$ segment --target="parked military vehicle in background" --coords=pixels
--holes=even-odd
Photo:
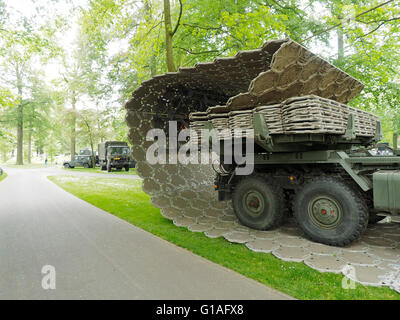
[[[130,158],[129,165],[130,168],[136,168],[136,161],[133,160],[131,156]]]
[[[92,154],[91,149],[89,148],[83,148],[85,149],[81,149],[79,152],[79,155],[86,155],[91,156]]]
[[[89,155],[78,155],[74,157],[72,161],[67,161],[63,162],[63,166],[68,169],[71,168],[79,167],[90,168],[94,168],[94,164],[92,162],[92,157]]]
[[[79,151],[79,155],[83,155],[92,156],[92,150],[89,148],[84,148]],[[97,153],[95,150],[94,155],[94,157],[95,165],[99,165],[98,151]]]
[[[126,142],[112,141],[107,141],[98,145],[98,150],[99,164],[102,170],[106,170],[111,173],[112,168],[114,168],[121,171],[123,167],[128,172],[130,168],[130,149]]]

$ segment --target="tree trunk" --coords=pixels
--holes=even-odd
[[[96,168],[95,158],[95,154],[94,147],[93,139],[91,136],[90,140],[91,150],[92,155],[91,159],[92,157],[92,162],[93,168]]]
[[[151,4],[149,0],[145,0],[144,3],[144,10],[146,22],[149,22],[152,18],[152,11]],[[151,54],[150,63],[150,69],[151,75],[153,78],[156,74],[156,67],[155,54]]]
[[[31,162],[31,158],[32,142],[32,128],[29,129],[28,137],[28,141],[27,156],[27,161],[29,165]]]
[[[71,155],[71,161],[73,161],[74,155],[75,157],[76,147],[76,112],[75,114],[76,108],[76,99],[75,92],[73,92],[72,95],[72,106],[71,125],[71,143],[70,147]]]
[[[17,159],[16,164],[19,165],[23,165],[23,107],[21,103],[20,103],[18,107],[17,130]]]
[[[16,164],[19,165],[23,165],[23,114],[22,93],[22,81],[20,73],[19,75],[19,71],[18,66],[16,71],[17,75],[17,86],[19,98],[19,103],[17,113],[17,159]]]
[[[155,58],[154,55],[151,57],[150,66],[151,77],[153,77],[157,75],[157,71]]]
[[[343,32],[339,27],[338,32],[338,59],[340,60],[344,58],[344,34]]]
[[[398,150],[398,143],[399,131],[399,127],[398,123],[399,123],[398,117],[396,114],[393,119],[393,148],[396,150]]]
[[[168,72],[176,72],[176,69],[174,61],[173,48],[173,36],[171,19],[171,15],[170,0],[164,0],[164,17],[165,21],[166,43],[166,59]]]
[[[28,136],[28,140],[27,157],[27,161],[30,165],[32,157],[32,144],[33,126],[33,122],[35,118],[35,106],[32,106],[31,114],[29,118],[29,124],[28,129],[29,127]]]

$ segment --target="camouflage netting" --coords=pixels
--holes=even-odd
[[[366,274],[365,280],[358,281],[368,284],[383,284],[393,286],[400,284],[399,278],[383,281],[377,276],[397,277],[400,269],[400,248],[394,249],[392,245],[400,247],[397,225],[388,225],[383,237],[379,230],[369,230],[380,234],[365,235],[361,241],[337,253],[335,248],[312,243],[302,238],[301,231],[290,225],[271,231],[255,231],[240,225],[233,212],[231,202],[218,202],[217,195],[213,188],[215,173],[210,165],[150,165],[146,160],[147,148],[154,142],[146,141],[146,135],[149,130],[155,128],[167,129],[168,120],[188,121],[189,114],[195,112],[203,112],[197,120],[202,119],[209,107],[216,113],[221,113],[227,107],[240,118],[230,120],[233,126],[243,124],[248,117],[243,109],[260,108],[271,122],[276,118],[274,106],[263,109],[267,105],[278,105],[291,97],[313,95],[346,104],[361,92],[363,85],[353,78],[312,53],[292,40],[268,41],[258,50],[239,52],[235,57],[215,59],[212,63],[200,63],[192,68],[182,68],[176,73],[169,73],[155,77],[145,82],[133,94],[132,98],[126,105],[127,113],[126,120],[130,128],[129,139],[132,144],[132,154],[137,163],[137,173],[143,180],[143,190],[150,195],[152,204],[160,208],[163,216],[174,221],[174,225],[188,227],[190,231],[203,232],[209,237],[223,237],[232,242],[246,243],[248,248],[255,251],[271,252],[279,258],[291,261],[303,261],[315,269],[323,271],[340,272],[343,264],[361,261],[358,265],[358,274]]]

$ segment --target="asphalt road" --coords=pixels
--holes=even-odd
[[[52,168],[47,169],[7,169],[9,177],[0,183],[0,299],[289,299],[289,297],[169,243],[127,223],[69,194],[48,180],[46,176],[57,173]],[[55,289],[43,289],[42,284],[52,285],[55,278]],[[50,269],[42,268],[50,265]]]

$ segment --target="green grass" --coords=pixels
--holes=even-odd
[[[99,168],[98,167],[94,168],[75,168],[71,169],[63,168],[63,170],[68,171],[88,172],[92,173],[111,174],[119,174],[132,175],[136,175],[136,170],[133,168],[132,168],[127,172],[124,170],[118,171],[114,169],[111,172],[103,171]]]
[[[3,173],[0,177],[0,182],[6,178],[7,176],[7,175],[3,170]]]
[[[271,254],[253,252],[241,244],[233,244],[222,238],[214,239],[207,238],[203,233],[195,233],[181,227],[177,227],[169,220],[161,216],[160,210],[150,205],[150,197],[141,191],[141,181],[136,181],[106,178],[62,176],[48,178],[67,191],[88,202],[166,240],[214,262],[236,271],[247,277],[254,279],[270,287],[274,288],[299,299],[393,299],[400,300],[400,294],[388,288],[382,287],[370,287],[357,284],[355,289],[346,290],[341,287],[343,276],[331,273],[321,273],[309,267],[302,263],[286,262],[278,259]]]

